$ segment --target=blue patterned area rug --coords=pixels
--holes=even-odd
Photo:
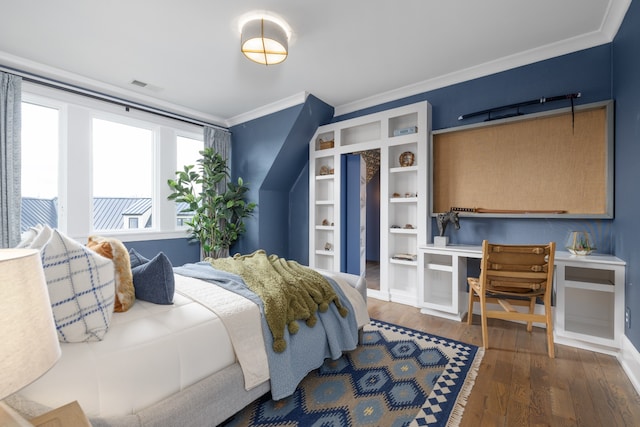
[[[377,426],[390,427],[413,426],[456,426],[460,422],[467,398],[472,388],[483,354],[482,348],[376,320],[365,327],[362,344],[355,350],[347,353],[337,360],[327,360],[323,366],[309,374],[300,384],[293,395],[280,401],[273,401],[268,394],[254,402],[226,423],[224,427],[342,427]]]

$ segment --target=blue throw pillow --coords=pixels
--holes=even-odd
[[[139,254],[135,249],[131,248],[129,250],[129,254],[131,266],[132,269],[140,265],[148,263],[150,260]]]
[[[145,263],[132,268],[133,280],[136,298],[157,304],[172,304],[174,295],[175,285],[173,269],[171,262],[164,253],[161,252],[152,259]]]

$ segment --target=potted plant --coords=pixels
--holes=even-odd
[[[206,148],[200,152],[202,158],[198,160],[198,169],[193,165],[186,165],[182,171],[177,171],[175,180],[169,179],[168,184],[172,191],[167,199],[186,203],[188,207],[181,212],[193,212],[192,218],[184,222],[189,228],[192,238],[200,243],[204,257],[218,258],[228,256],[230,246],[246,231],[244,219],[251,216],[256,206],[254,202],[248,203],[244,201],[245,195],[249,189],[240,177],[235,182],[229,182],[225,188],[221,188],[223,180],[230,177],[228,167],[225,159],[211,148]]]

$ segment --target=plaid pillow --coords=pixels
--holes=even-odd
[[[41,257],[59,339],[63,342],[101,341],[108,330],[114,307],[115,293],[115,273],[112,261],[98,254],[58,231],[45,226],[41,232],[50,235],[41,250]],[[41,241],[48,236],[37,236],[36,241]]]

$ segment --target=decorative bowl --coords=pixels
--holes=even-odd
[[[399,158],[400,165],[403,167],[413,166],[415,160],[415,156],[413,152],[408,151],[402,153]]]

